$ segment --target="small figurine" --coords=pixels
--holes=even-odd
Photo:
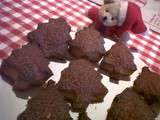
[[[130,31],[136,34],[144,33],[148,30],[147,29],[143,21],[141,11],[139,6],[138,6],[134,3],[128,1],[112,0],[105,0],[103,5],[99,8],[97,7],[93,7],[89,9],[87,16],[92,20],[95,27],[104,37],[115,37],[113,36],[121,37],[128,31]]]

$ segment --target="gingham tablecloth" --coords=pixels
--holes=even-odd
[[[18,48],[27,43],[27,41],[26,36],[28,32],[36,28],[37,24],[39,23],[48,21],[49,18],[56,18],[60,16],[64,17],[72,27],[72,32],[76,32],[76,31],[91,23],[91,20],[86,17],[85,14],[89,8],[96,5],[86,0],[1,0],[0,5],[0,60],[1,60],[5,58],[9,55],[10,55],[12,50]],[[128,46],[137,48],[140,54],[140,58],[153,70],[160,74],[160,35],[157,34],[149,31],[149,35],[146,36],[136,35],[131,34],[130,41],[128,42]]]

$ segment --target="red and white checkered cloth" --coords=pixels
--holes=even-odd
[[[150,31],[149,30],[147,35],[135,35],[131,33],[130,34],[130,41],[128,41],[128,46],[134,48],[136,48],[140,54],[140,57],[150,68],[151,69],[159,74],[160,74],[160,34]]]
[[[72,32],[76,32],[76,31],[91,23],[91,20],[86,17],[85,14],[89,8],[96,5],[86,0],[1,0],[0,5],[0,56],[0,60],[1,60],[7,57],[11,53],[12,49],[14,49],[18,48],[27,43],[27,41],[26,36],[28,32],[36,28],[37,24],[39,23],[48,21],[49,18],[56,18],[60,16],[64,17],[72,27]],[[160,73],[160,37],[158,34],[150,32],[149,36],[131,35],[131,41],[127,44],[129,44],[129,47],[136,47],[139,51],[141,55],[141,59],[151,68],[158,73]]]

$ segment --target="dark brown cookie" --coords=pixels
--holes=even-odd
[[[24,112],[23,112],[18,116],[17,120],[72,120],[69,114],[69,107],[67,103],[63,100],[63,97],[58,90],[57,90],[53,81],[49,81],[48,84],[47,84],[37,92],[37,94],[31,98],[28,102],[27,108],[26,108]]]
[[[88,117],[86,112],[80,112],[79,115],[78,120],[92,120]]]
[[[71,29],[69,25],[67,23],[63,18],[60,18],[56,19],[50,19],[48,23],[43,23],[39,24],[37,29],[33,31],[28,34],[28,38],[30,42],[35,42],[42,50],[45,56],[46,57],[50,59],[57,59],[64,60],[69,58],[70,56],[68,52],[68,42],[71,41],[71,38],[69,34]]]
[[[151,71],[150,71],[148,67],[143,67],[142,72],[137,78],[134,83],[133,88],[138,94],[144,97],[146,101],[153,111],[155,115],[155,117],[159,114],[160,110],[160,75],[157,74]]]
[[[102,77],[100,73],[93,69],[96,68],[88,61],[83,59],[79,59],[79,60],[72,61],[69,66],[69,67],[62,71],[60,80],[58,84],[58,88],[64,95],[66,100],[67,100],[72,103],[71,104],[73,111],[85,110],[87,106],[91,103],[100,102],[102,102],[104,97],[108,91],[102,84],[101,81]]]
[[[111,106],[111,107],[108,112],[108,116],[107,116],[106,120],[155,120],[154,115],[149,105],[148,106],[144,99],[144,98],[139,95],[130,88],[127,88],[120,94],[116,96]]]
[[[118,42],[114,45],[113,45],[109,51],[107,51],[100,65],[100,69],[101,67],[105,72],[106,73],[108,74],[111,79],[116,80],[129,80],[129,76],[136,70],[136,65],[134,63],[133,58],[134,60],[133,56],[125,44],[121,42]]]
[[[94,62],[98,62],[104,54],[105,52],[104,46],[104,42],[103,38],[98,31],[97,31],[91,26],[87,28],[85,28],[82,30],[76,33],[76,36],[74,40],[70,42],[70,52],[74,57],[79,58],[84,58],[89,59],[89,60]]]
[[[2,76],[6,76],[7,78],[13,82],[13,88],[19,90],[25,90],[32,86],[42,85],[52,74],[51,70],[48,67],[49,61],[46,59],[44,57],[41,51],[37,46],[38,45],[31,44],[29,44],[24,46],[20,49],[17,49],[12,52],[11,57],[10,55],[7,59],[3,60],[0,70]]]
[[[152,72],[146,67],[145,66],[142,70],[142,72],[137,78],[134,83],[134,87],[133,85],[134,90],[145,97],[150,104],[155,103],[153,102],[157,102],[159,101],[160,103],[160,75],[156,74],[157,73]]]

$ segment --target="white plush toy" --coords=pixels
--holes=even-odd
[[[105,37],[110,37],[114,36],[121,37],[126,31],[130,31],[136,34],[143,33],[147,30],[146,26],[144,24],[142,17],[141,11],[139,6],[138,6],[134,3],[126,1],[114,0],[108,0],[104,1],[104,6],[103,4],[100,8],[96,7],[92,7],[88,12],[88,17],[92,20],[94,24],[96,29],[100,31],[101,34]]]

